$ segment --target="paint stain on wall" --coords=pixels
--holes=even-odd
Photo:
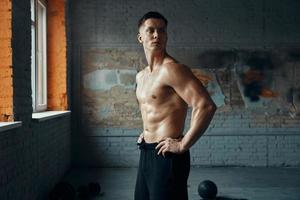
[[[131,89],[135,88],[135,77],[137,73],[137,70],[117,69],[103,69],[99,70],[96,70],[92,72],[88,73],[83,76],[83,84],[84,88],[85,88],[93,90],[109,90],[113,87],[116,86],[122,86],[127,89]]]
[[[213,72],[207,70],[195,69],[196,68],[192,69],[193,74],[199,79],[206,88],[208,91],[211,97],[217,106],[218,107],[225,105],[225,97],[218,82],[216,78],[216,74]]]
[[[207,51],[200,54],[198,58],[199,65],[204,67],[207,68],[212,68],[216,69],[221,68],[232,66],[236,61],[237,57],[237,53],[235,51],[231,50],[209,50],[211,51]]]
[[[205,54],[201,54],[199,63],[205,64],[203,68],[194,68],[191,70],[207,89],[217,106],[221,108],[231,108],[223,111],[228,112],[235,106],[249,109],[254,112],[266,112],[273,114],[289,112],[295,113],[299,112],[300,102],[300,75],[299,64],[296,53],[290,54],[273,53],[245,51],[210,51]],[[135,93],[135,74],[146,65],[139,59],[144,57],[144,55],[124,50],[108,50],[92,48],[85,52],[87,57],[83,59],[81,75],[81,103],[83,126],[87,130],[95,130],[101,127],[109,127],[142,128],[142,123],[140,112]]]

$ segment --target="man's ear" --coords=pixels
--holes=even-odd
[[[142,38],[140,34],[140,33],[137,34],[137,38],[140,44],[141,42],[142,44]]]

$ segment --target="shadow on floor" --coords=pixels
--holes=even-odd
[[[203,180],[214,180],[218,187],[218,197],[216,200],[285,200],[300,200],[300,168],[275,168],[253,167],[220,167],[208,168],[191,168],[188,184],[189,200],[200,200],[201,198],[197,192],[199,183]],[[125,200],[132,200],[136,181],[137,168],[74,168],[64,177],[64,181],[71,183],[76,189],[81,185],[86,185],[91,181],[95,182],[96,181],[101,184],[101,189],[104,193],[104,195],[98,198],[100,200],[116,200],[120,199]]]
[[[249,199],[241,198],[235,198],[220,196],[222,197],[217,197],[216,200],[247,200]]]

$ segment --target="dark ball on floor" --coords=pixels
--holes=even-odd
[[[89,188],[90,193],[94,196],[99,195],[101,191],[101,187],[99,183],[97,182],[90,182],[88,186]]]
[[[87,200],[91,199],[91,197],[88,186],[82,185],[77,189],[78,195],[78,199],[83,200]]]
[[[198,187],[198,193],[203,199],[208,200],[212,200],[216,198],[217,192],[218,192],[217,187],[215,183],[209,180],[205,180],[201,182],[200,183]]]
[[[49,199],[52,200],[73,200],[75,198],[76,192],[72,185],[66,182],[60,182],[55,185],[55,186],[51,191],[49,195]]]

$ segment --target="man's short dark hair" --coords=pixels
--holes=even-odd
[[[154,11],[151,11],[147,13],[138,21],[138,28],[140,28],[144,22],[148,19],[152,18],[159,19],[163,20],[167,27],[168,21],[163,15],[158,12]]]

